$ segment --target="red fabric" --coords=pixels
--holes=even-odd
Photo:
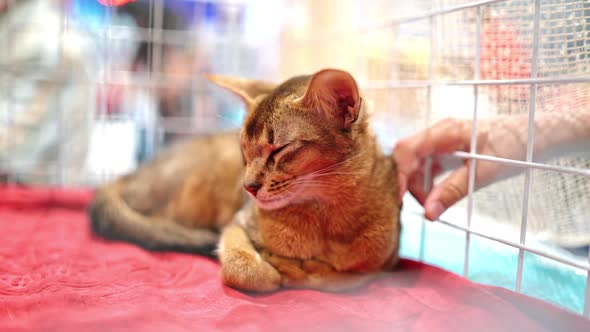
[[[247,294],[221,286],[218,263],[201,257],[172,253],[150,253],[128,244],[106,242],[90,234],[84,209],[92,195],[89,191],[7,188],[0,188],[0,331],[237,331],[454,331],[488,331],[503,330],[526,331],[558,330],[563,331],[590,331],[590,324],[580,317],[545,303],[501,289],[478,285],[440,269],[410,261],[403,261],[400,270],[357,291],[343,294],[324,293],[308,290],[286,290],[264,295]]]

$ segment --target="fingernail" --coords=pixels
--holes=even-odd
[[[426,215],[430,217],[429,219],[434,220],[438,219],[440,216],[445,210],[443,204],[439,201],[435,201],[427,204],[425,209]]]

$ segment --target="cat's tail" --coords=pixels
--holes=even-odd
[[[149,250],[162,251],[168,250],[195,253],[206,256],[214,257],[219,236],[218,232],[208,229],[198,229],[188,228],[178,224],[171,220],[164,220],[143,215],[128,205],[121,195],[121,189],[127,180],[123,178],[97,190],[95,197],[88,209],[92,230],[98,235],[110,240],[130,242]]]

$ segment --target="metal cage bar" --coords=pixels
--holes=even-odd
[[[543,170],[555,171],[561,173],[586,176],[590,176],[590,169],[585,169],[570,167],[549,165],[535,162],[530,162],[508,159],[485,155],[473,154],[465,152],[457,151],[452,154],[453,156],[458,157],[464,159],[475,159],[494,162],[506,165],[511,166],[522,168],[531,168]]]
[[[430,52],[428,68],[428,79],[432,81],[433,75],[433,64],[434,58],[433,54],[434,44],[434,17],[429,17],[429,39],[431,52]],[[426,160],[424,167],[424,191],[427,192],[431,190],[430,183],[432,180],[432,160],[429,156]],[[426,230],[427,222],[425,216],[422,215],[420,237],[420,248],[419,257],[421,261],[424,261]],[[425,120],[425,124],[426,126],[430,125],[430,116],[432,108],[432,86],[428,86],[426,91],[427,101],[427,106]]]
[[[475,80],[450,80],[428,81],[405,81],[401,82],[395,81],[381,81],[375,80],[364,84],[364,89],[372,90],[387,89],[423,88],[430,86],[494,86],[517,85],[526,85],[535,84],[539,85],[562,84],[571,84],[590,83],[590,77],[569,77],[565,78],[541,78],[519,79]]]
[[[104,29],[102,35],[103,42],[109,46],[104,49],[104,70],[99,77],[99,89],[103,89],[103,93],[107,91],[107,86],[112,82],[112,72],[111,68],[112,62],[112,56],[110,51],[112,47],[112,40],[109,36],[109,29]],[[103,120],[107,119],[108,109],[107,100],[97,105],[98,109],[97,111],[99,119]],[[116,15],[116,12],[113,7],[107,7],[104,13],[104,18],[105,22],[109,22],[108,27],[112,24],[114,15]],[[107,172],[102,172],[99,176],[100,180],[104,182],[109,180],[111,176]]]
[[[530,84],[529,118],[528,127],[527,149],[526,162],[532,162],[533,158],[534,134],[534,124],[536,105],[536,101],[537,83]],[[529,198],[531,182],[531,168],[525,169],[525,179],[522,206],[522,213],[520,237],[520,245],[525,245],[526,239],[529,203]],[[540,0],[535,0],[533,38],[532,70],[531,75],[533,79],[537,78],[538,72],[539,35],[540,17]],[[519,248],[516,285],[516,291],[520,292],[521,288],[523,271],[524,250]]]
[[[149,35],[156,40],[162,40],[162,34],[164,12],[163,0],[153,0],[151,4],[149,12],[149,20],[154,23],[149,30]],[[150,81],[155,81],[162,84],[160,72],[161,74],[163,55],[163,43],[152,42],[149,54],[150,71],[149,73]],[[161,115],[158,111],[155,118],[156,137],[154,141],[154,150],[158,149],[163,139],[164,131],[161,125],[162,122]],[[156,86],[150,88],[152,93],[156,93]]]
[[[63,65],[64,53],[64,42],[67,18],[63,7],[60,13],[58,39],[58,57],[62,62],[61,67]],[[63,97],[61,93],[57,93],[56,106],[57,137],[59,142],[63,142],[66,136],[64,135],[62,107],[63,103]],[[63,144],[57,144],[57,158],[56,177],[57,185],[62,186],[64,182],[64,167],[65,153]]]
[[[506,240],[500,237],[488,234],[472,229],[457,224],[440,218],[437,222],[439,222],[448,227],[465,232],[469,232],[474,235],[518,249],[520,249],[566,265],[586,271],[590,274],[590,260],[584,264],[543,251],[536,248],[525,245],[521,245],[517,242]],[[421,212],[416,210],[410,210],[405,213],[421,216]]]
[[[486,234],[482,232],[464,227],[451,222],[439,219],[438,221],[452,228],[467,232],[481,237],[490,240],[500,243],[535,254],[549,259],[572,267],[587,271],[590,270],[590,263],[585,264],[581,264],[577,262],[537,249],[524,245],[520,245],[519,243],[503,239],[499,237]]]
[[[355,29],[364,31],[368,31],[387,28],[393,26],[397,26],[424,20],[460,11],[474,8],[478,8],[496,3],[505,2],[510,0],[483,0],[479,1],[475,1],[453,6],[448,6],[411,16],[403,17],[393,17],[382,20],[378,22],[365,22],[357,25]],[[322,34],[317,34],[314,39],[329,38],[334,35],[349,30],[349,27],[339,27]]]
[[[477,159],[471,159],[469,166],[468,193],[467,220],[467,228],[470,230],[473,212],[473,196],[475,185],[475,178]],[[479,78],[480,62],[481,30],[482,7],[476,7],[477,12],[476,17],[476,49],[474,63],[474,79],[476,82]],[[478,101],[479,94],[478,91],[479,87],[475,84],[473,87],[474,103],[473,107],[472,126],[470,152],[473,154],[477,153],[477,123]],[[470,232],[466,232],[463,275],[468,278],[469,268],[469,258],[471,234]]]

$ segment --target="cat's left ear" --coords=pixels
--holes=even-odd
[[[314,74],[309,83],[305,95],[293,101],[304,107],[323,112],[338,120],[344,129],[349,129],[358,118],[361,106],[361,99],[357,84],[352,75],[345,71],[334,69],[325,69]]]
[[[213,83],[230,91],[240,97],[249,109],[258,97],[271,93],[276,88],[276,84],[269,82],[235,77],[219,75],[206,75],[206,78]]]

